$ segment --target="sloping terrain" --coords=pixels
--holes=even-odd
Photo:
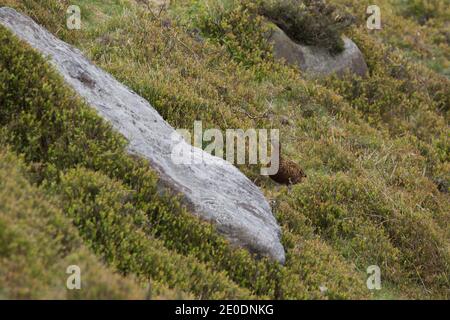
[[[413,1],[417,7],[394,1],[381,1],[383,30],[370,32],[365,26],[366,1],[335,0],[330,3],[356,17],[352,26],[328,30],[330,35],[343,32],[361,48],[369,68],[369,76],[364,79],[350,75],[342,80],[334,77],[311,80],[295,68],[274,59],[265,35],[267,23],[258,13],[258,3],[226,1],[173,1],[168,10],[150,10],[145,1],[110,0],[106,1],[0,0],[0,5],[12,7],[28,15],[62,39],[81,49],[91,60],[148,100],[173,127],[191,129],[195,120],[202,120],[204,128],[280,128],[283,155],[301,165],[309,178],[289,189],[259,175],[259,167],[242,165],[238,167],[261,188],[271,202],[282,231],[287,263],[283,266],[253,257],[247,251],[234,248],[209,225],[195,218],[169,194],[162,193],[156,188],[158,178],[145,161],[126,154],[126,141],[99,118],[89,106],[79,100],[43,58],[0,26],[0,143],[2,147],[0,171],[0,297],[73,297],[65,289],[66,263],[92,266],[86,276],[88,289],[79,291],[83,298],[129,298],[154,297],[319,299],[348,298],[448,298],[450,294],[449,130],[450,82],[448,77],[448,10],[419,5],[429,1]],[[378,265],[382,271],[382,291],[370,292],[365,285],[367,266]],[[79,4],[82,14],[82,30],[68,30],[65,25],[68,5]],[[147,294],[149,282],[156,288],[154,294]],[[309,22],[322,18],[312,11]],[[101,271],[105,278],[93,276]]]

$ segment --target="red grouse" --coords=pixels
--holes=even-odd
[[[275,174],[270,176],[271,179],[278,183],[288,185],[292,185],[300,183],[302,179],[307,177],[302,168],[298,164],[291,160],[285,159],[280,155],[280,159],[279,168],[278,172]]]

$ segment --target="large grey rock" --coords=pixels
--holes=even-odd
[[[259,189],[235,167],[227,162],[186,144],[182,138],[157,112],[148,102],[86,59],[80,51],[61,41],[27,17],[9,8],[0,8],[0,23],[45,56],[49,57],[51,62],[62,75],[67,83],[97,111],[99,115],[111,123],[114,128],[129,140],[129,153],[137,154],[149,160],[153,168],[159,173],[162,184],[181,194],[194,213],[203,219],[216,224],[218,231],[227,237],[232,244],[242,246],[257,254],[267,256],[284,264],[285,256],[284,249],[280,241],[280,229],[265,198]],[[179,147],[180,140],[193,153],[194,158],[206,160],[186,165],[175,164],[172,160],[171,153],[176,142]]]
[[[326,76],[334,73],[342,77],[347,71],[361,76],[367,75],[368,68],[364,58],[361,52],[354,42],[347,38],[343,37],[345,48],[343,52],[336,55],[331,55],[326,49],[318,47],[301,45],[295,42],[289,37],[278,26],[272,25],[272,31],[269,36],[269,40],[273,43],[274,51],[274,56],[279,59],[285,59],[287,63],[298,66],[300,69],[313,76]]]

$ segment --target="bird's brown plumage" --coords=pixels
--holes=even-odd
[[[298,164],[291,160],[282,158],[280,156],[279,170],[275,175],[271,175],[270,178],[276,182],[281,184],[292,185],[297,184],[301,182],[303,178],[306,178],[306,175],[303,170]]]

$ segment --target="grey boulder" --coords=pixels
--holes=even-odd
[[[347,72],[349,72],[364,77],[368,73],[368,68],[364,58],[361,52],[354,42],[348,38],[343,38],[345,46],[343,52],[332,56],[326,49],[314,46],[308,46],[299,44],[292,40],[285,32],[273,24],[268,38],[273,44],[275,58],[280,59],[284,59],[287,63],[298,66],[300,70],[314,77],[326,76],[332,74],[336,74],[341,77]]]
[[[158,113],[148,102],[89,61],[79,50],[58,39],[34,21],[10,8],[0,8],[0,24],[11,30],[14,34],[49,59],[70,86],[80,96],[129,141],[129,152],[148,159],[152,167],[159,173],[161,185],[169,188],[177,194],[181,194],[183,199],[193,213],[202,219],[215,224],[218,231],[230,240],[231,244],[243,247],[261,256],[266,256],[281,263],[285,262],[285,251],[280,241],[281,231],[267,201],[259,188],[255,185],[233,165],[188,144],[181,137]],[[178,164],[172,160],[172,152],[175,145],[191,151],[190,157],[205,161],[193,161],[189,164]]]

